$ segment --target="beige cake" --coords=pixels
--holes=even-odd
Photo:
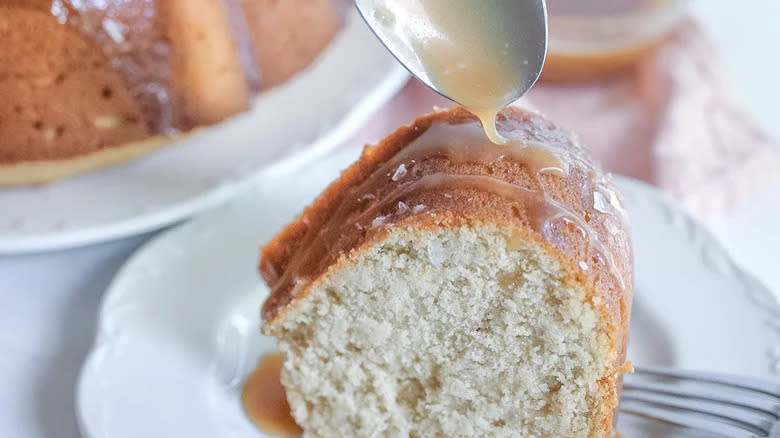
[[[626,371],[625,354],[632,288],[632,256],[620,194],[569,134],[538,115],[510,107],[499,117],[498,129],[511,142],[501,147],[488,143],[475,117],[460,108],[425,116],[373,146],[290,225],[262,249],[260,271],[273,292],[263,307],[264,332],[277,338],[286,359],[281,377],[295,419],[309,437],[606,437],[610,433],[618,403],[621,374]]]

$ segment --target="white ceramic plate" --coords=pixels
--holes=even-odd
[[[267,291],[256,272],[258,247],[290,220],[359,153],[352,148],[294,175],[269,177],[249,193],[218,210],[160,236],[137,253],[121,271],[110,288],[102,306],[96,343],[83,369],[77,393],[78,416],[85,438],[102,438],[186,436],[190,438],[231,436],[235,438],[263,436],[245,419],[239,400],[241,385],[262,352],[275,348],[273,341],[259,334],[259,309]],[[622,177],[619,181],[633,220],[636,267],[635,299],[629,356],[635,363],[667,365],[773,377],[778,370],[780,311],[772,295],[760,284],[741,272],[706,231],[651,187]],[[687,436],[688,432],[668,430],[622,415],[620,429],[626,437],[661,436]]]
[[[284,85],[260,95],[251,111],[134,162],[38,188],[0,189],[0,254],[49,250],[122,237],[155,229],[180,220],[225,200],[247,185],[263,170],[292,168],[317,157],[346,141],[367,119],[405,84],[408,74],[380,44],[355,12],[349,16],[344,29],[311,67]]]

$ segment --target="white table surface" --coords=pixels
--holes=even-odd
[[[83,248],[43,254],[0,257],[0,342],[5,348],[0,357],[0,436],[24,438],[50,437],[67,438],[80,436],[74,414],[74,387],[81,364],[93,340],[96,313],[101,296],[113,276],[129,256],[152,235],[148,234],[119,241]],[[732,0],[697,0],[694,10],[719,45],[749,109],[765,128],[780,139],[780,125],[775,108],[780,98],[780,88],[774,80],[780,76],[780,60],[777,56],[780,39],[780,28],[775,22],[780,15],[780,0],[753,0],[749,2],[736,2]],[[780,215],[780,186],[769,188],[755,199],[732,213],[709,224],[711,228],[741,264],[761,279],[773,290],[780,292],[780,231],[777,220]]]

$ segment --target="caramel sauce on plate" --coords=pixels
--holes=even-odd
[[[302,430],[296,423],[290,412],[290,408],[286,396],[286,392],[280,381],[281,371],[284,361],[284,356],[281,352],[268,353],[261,357],[257,369],[249,377],[245,383],[242,394],[242,404],[249,419],[262,431],[275,436],[284,437],[293,437],[301,435]]]

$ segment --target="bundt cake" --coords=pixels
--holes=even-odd
[[[263,332],[274,336],[286,357],[281,377],[293,415],[307,437],[606,437],[612,429],[619,398],[621,376],[629,367],[624,358],[632,293],[632,254],[621,197],[609,179],[591,160],[571,135],[537,114],[510,107],[498,116],[498,131],[510,141],[505,146],[489,143],[475,116],[459,108],[424,116],[370,148],[302,214],[261,250],[260,270],[272,293],[262,308]]]
[[[283,83],[311,63],[339,30],[342,20],[331,0],[104,0],[0,0],[0,97],[0,185],[19,185],[49,182],[70,175],[127,160],[156,149],[195,128],[215,123],[246,109],[255,92]]]

